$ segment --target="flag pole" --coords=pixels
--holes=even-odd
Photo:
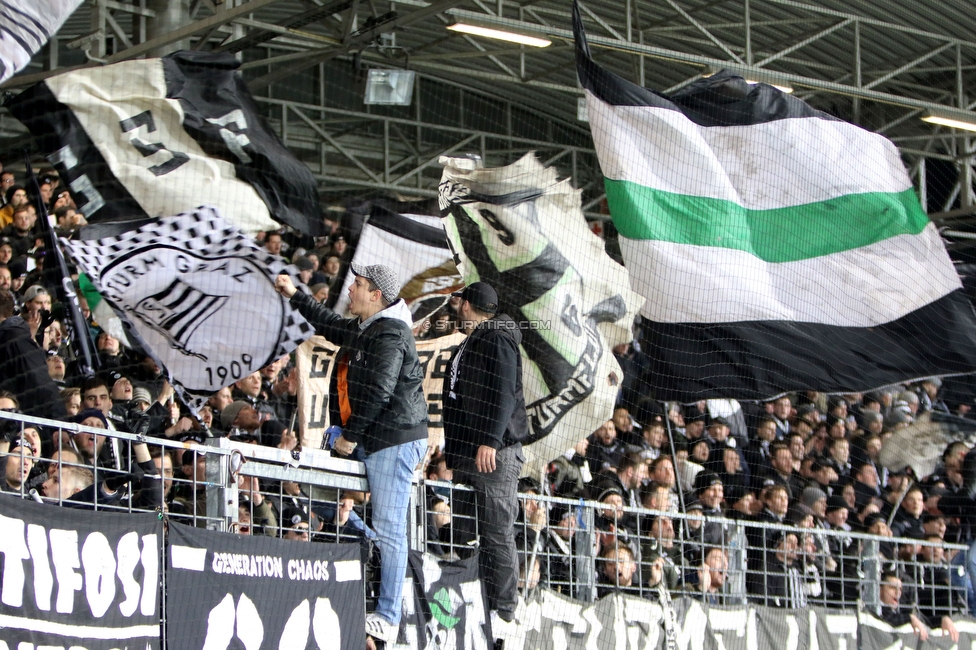
[[[674,438],[670,418],[670,404],[667,402],[663,402],[664,406],[664,420],[666,425],[671,454],[673,470],[675,475],[675,484],[681,510],[683,515],[685,512],[685,508],[684,497],[679,474],[678,463],[675,449]]]
[[[91,333],[81,312],[79,304],[63,253],[58,245],[56,233],[50,223],[47,208],[41,196],[39,183],[31,165],[29,151],[25,149],[24,154],[28,186],[34,192],[35,204],[40,224],[40,229],[45,239],[45,249],[52,260],[46,256],[44,270],[45,274],[49,273],[57,278],[56,296],[59,302],[64,305],[70,319],[71,327],[74,334],[70,338],[76,357],[79,362],[79,372],[85,378],[92,378],[97,370],[98,358],[92,352],[94,346],[91,340]],[[55,260],[56,265],[50,263]]]

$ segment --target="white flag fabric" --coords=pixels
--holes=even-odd
[[[78,241],[60,240],[105,300],[126,320],[137,340],[167,374],[169,380],[190,408],[198,409],[214,392],[256,371],[292,351],[313,333],[310,325],[274,288],[275,277],[286,268],[286,261],[260,248],[242,230],[228,224],[216,209],[204,206],[192,212],[161,218],[115,237]]]
[[[460,287],[461,279],[453,260],[440,218],[421,214],[398,213],[374,203],[360,235],[352,261],[352,265],[384,264],[396,272],[402,284],[401,295],[411,310],[416,324],[448,301],[451,292]],[[334,308],[337,313],[345,313],[349,301],[347,292],[355,277],[350,271],[345,279]]]
[[[611,417],[622,374],[611,348],[632,341],[632,325],[642,300],[630,287],[627,271],[606,254],[603,241],[589,230],[580,208],[580,193],[566,180],[559,181],[555,168],[546,168],[530,153],[514,164],[489,170],[468,159],[446,159],[439,192],[447,233],[465,282],[484,281],[496,288],[501,311],[519,323],[522,331],[523,383],[531,432],[524,472],[535,477],[549,462],[592,432]]]
[[[65,21],[81,4],[83,0],[4,0],[0,5],[0,83],[5,82],[25,67],[58,30]]]

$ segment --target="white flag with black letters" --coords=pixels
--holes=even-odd
[[[241,230],[228,224],[214,207],[202,207],[193,212],[161,218],[115,237],[80,241],[60,240],[106,301],[126,319],[139,342],[168,373],[170,381],[193,409],[199,408],[214,392],[256,371],[292,351],[313,332],[309,325],[274,288],[275,277],[285,269],[285,261],[259,247]]]
[[[240,64],[232,54],[180,51],[160,59],[137,60],[66,72],[31,87],[6,104],[13,115],[27,126],[42,152],[51,160],[89,224],[114,223],[182,213],[203,204],[217,207],[228,222],[252,234],[285,224],[314,236],[320,234],[323,226],[316,182],[309,169],[288,150],[266,122],[237,70]]]

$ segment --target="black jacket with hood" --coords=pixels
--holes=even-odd
[[[412,316],[401,299],[364,321],[357,318],[343,318],[302,292],[296,292],[290,303],[304,316],[320,335],[341,348],[335,358],[336,365],[344,357],[348,358],[347,382],[351,416],[342,428],[344,439],[361,445],[366,453],[373,453],[395,445],[403,444],[427,437],[428,410],[423,388],[424,373],[420,364],[410,325]],[[337,393],[337,373],[333,371],[330,383],[330,423],[341,423]]]
[[[21,411],[29,415],[58,419],[66,417],[67,413],[60,397],[58,387],[48,374],[45,353],[31,336],[29,324],[19,316],[13,316],[0,323],[0,390],[10,391],[17,397]]]
[[[522,381],[522,363],[519,348],[522,337],[517,325],[509,316],[502,314],[481,323],[457,349],[448,364],[448,373],[444,380],[443,405],[443,418],[445,434],[445,453],[456,462],[460,460],[474,461],[479,446],[488,446],[497,450],[523,441],[528,437],[529,431]]]

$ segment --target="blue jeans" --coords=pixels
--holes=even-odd
[[[376,612],[393,625],[399,625],[402,606],[402,594],[408,563],[408,548],[407,523],[411,493],[411,483],[415,469],[426,451],[427,439],[422,439],[390,447],[366,456],[365,461],[371,497],[372,515],[372,527],[376,534],[382,562],[381,571],[380,591]]]

